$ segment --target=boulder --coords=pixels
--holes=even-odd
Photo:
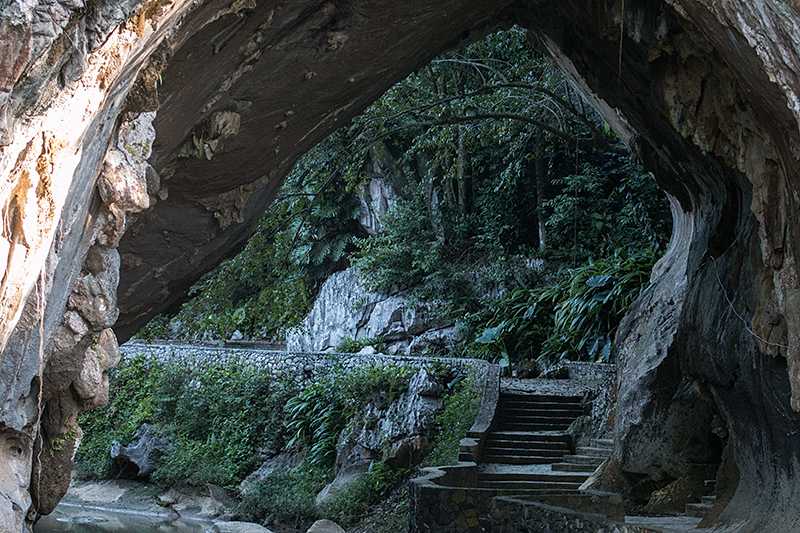
[[[260,525],[253,523],[233,521],[216,521],[213,526],[212,533],[272,533],[272,531]]]
[[[336,523],[326,519],[316,521],[305,533],[345,533],[344,529]]]
[[[262,463],[260,467],[248,475],[239,485],[240,490],[244,491],[253,483],[263,479],[275,472],[285,472],[294,469],[302,463],[305,457],[305,452],[298,453],[292,452],[282,452]]]
[[[336,476],[333,481],[324,487],[315,497],[315,504],[318,506],[322,505],[325,501],[355,484],[367,474],[373,462],[362,458],[357,458],[351,455],[349,458],[349,463],[343,468],[339,469]]]
[[[338,469],[336,478],[317,495],[317,505],[356,482],[368,472],[375,462],[383,462],[394,468],[411,468],[421,463],[432,447],[435,418],[442,408],[443,385],[423,367],[410,379],[408,389],[386,406],[384,398],[376,398],[351,420],[340,436],[337,446],[336,465]]]
[[[122,446],[117,440],[112,443],[110,452],[112,459],[124,459],[135,465],[138,469],[137,476],[146,477],[152,474],[155,470],[161,457],[171,452],[171,446],[168,440],[159,434],[157,430],[153,425],[145,423],[135,432],[134,439],[138,439],[135,443],[128,446]]]

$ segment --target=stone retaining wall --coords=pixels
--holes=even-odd
[[[119,347],[123,359],[140,355],[165,363],[182,365],[188,368],[197,369],[213,365],[227,366],[234,364],[249,368],[264,370],[274,375],[299,381],[314,378],[335,368],[340,368],[346,370],[370,364],[393,366],[409,365],[416,367],[427,367],[438,364],[446,365],[453,369],[476,369],[479,373],[478,379],[484,380],[491,365],[486,361],[475,359],[441,358],[431,358],[411,356],[393,356],[378,354],[355,354],[292,352],[244,348],[221,348],[176,344],[149,344],[139,341],[131,341]]]
[[[410,515],[410,533],[483,533],[490,530],[489,518],[491,514],[493,498],[504,493],[498,490],[477,488],[477,464],[463,462],[456,466],[425,468],[423,476],[412,480],[409,486],[412,509]]]
[[[565,533],[662,533],[663,529],[650,527],[638,524],[627,524],[620,521],[612,520],[601,514],[578,511],[562,507],[511,497],[497,497],[492,501],[491,523],[489,531],[493,533],[532,533],[536,532]]]

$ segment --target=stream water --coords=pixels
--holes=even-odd
[[[184,519],[171,519],[163,517],[124,513],[90,509],[84,507],[72,506],[61,504],[50,515],[42,517],[34,527],[34,533],[68,532],[73,533],[203,533],[209,528],[210,523]]]

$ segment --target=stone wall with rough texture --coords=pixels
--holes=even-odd
[[[105,400],[105,370],[115,362],[117,338],[124,341],[153,315],[175,303],[198,277],[241,247],[299,156],[399,80],[443,50],[472,41],[491,29],[515,23],[530,29],[530,39],[566,73],[653,174],[672,200],[674,228],[670,249],[654,270],[652,286],[635,303],[617,338],[619,399],[615,422],[616,449],[601,484],[640,502],[681,477],[692,464],[721,465],[717,479],[728,492],[718,499],[717,526],[745,523],[744,531],[787,531],[800,529],[794,504],[800,497],[800,451],[794,437],[800,427],[800,217],[800,5],[782,0],[557,0],[407,0],[400,2],[369,0],[160,0],[120,2],[109,0],[6,0],[0,4],[0,258],[6,265],[0,284],[0,439],[0,529],[21,532],[39,512],[50,511],[67,487],[71,444],[53,446],[78,433],[77,414]],[[133,121],[143,121],[144,137],[131,136]]]
[[[495,533],[537,533],[543,531],[550,533],[657,533],[665,530],[659,527],[651,527],[611,520],[606,515],[593,512],[576,511],[565,507],[511,497],[500,497],[493,500],[491,515],[491,527],[488,531]]]
[[[485,361],[476,359],[438,358],[373,354],[323,353],[275,351],[268,350],[237,348],[218,348],[176,344],[149,344],[131,341],[120,346],[121,357],[128,359],[139,356],[171,364],[178,364],[191,368],[201,369],[213,365],[227,366],[236,365],[263,370],[272,374],[285,376],[297,381],[312,379],[335,368],[347,371],[354,368],[372,364],[392,366],[428,367],[440,365],[467,372],[471,368],[475,368],[478,373],[477,378],[482,382],[491,364]]]

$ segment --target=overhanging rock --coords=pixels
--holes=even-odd
[[[718,461],[721,448],[731,447],[740,479],[718,524],[744,523],[746,531],[790,531],[800,529],[794,506],[800,494],[796,434],[800,424],[800,285],[797,262],[800,251],[800,188],[797,159],[800,154],[800,7],[776,0],[644,0],[526,0],[491,2],[468,0],[343,1],[187,0],[118,3],[10,0],[0,7],[0,196],[3,212],[0,252],[6,266],[0,289],[0,415],[2,439],[13,444],[1,450],[0,530],[22,531],[33,498],[34,510],[47,511],[68,482],[69,446],[47,463],[34,465],[34,441],[49,449],[77,435],[77,413],[103,400],[102,381],[83,379],[87,350],[100,344],[113,354],[117,340],[106,326],[120,308],[115,330],[121,340],[177,299],[198,277],[242,246],[296,158],[396,82],[444,49],[472,40],[494,27],[516,23],[531,29],[531,38],[590,98],[673,199],[675,227],[669,251],[653,273],[653,286],[637,301],[620,332],[618,446],[604,482],[637,498],[679,476],[688,463]],[[100,275],[88,254],[91,248],[119,266],[118,302],[103,297],[105,311],[91,316],[65,312],[87,276],[117,281],[111,272]],[[128,167],[108,149],[137,113],[154,113],[151,156]]]

